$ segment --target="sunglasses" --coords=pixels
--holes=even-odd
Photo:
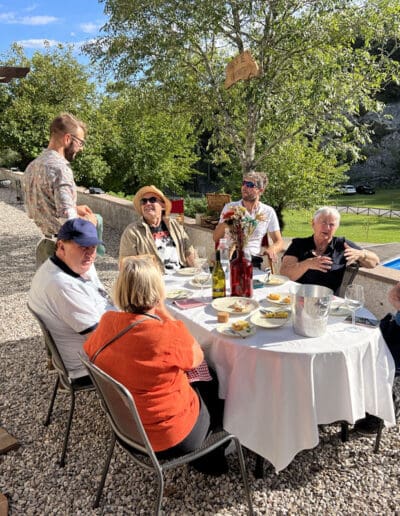
[[[141,204],[144,205],[148,202],[152,204],[153,204],[159,201],[159,199],[157,197],[153,196],[149,198],[145,198],[145,197],[140,200]]]
[[[244,186],[248,188],[257,188],[257,184],[251,181],[247,181],[245,179],[242,183],[242,186]]]

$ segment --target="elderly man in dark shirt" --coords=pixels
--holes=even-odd
[[[377,255],[371,251],[363,249],[353,242],[342,237],[333,236],[340,225],[340,214],[335,208],[323,207],[316,211],[312,219],[313,235],[305,238],[294,238],[284,255],[279,273],[287,276],[292,280],[304,284],[315,284],[325,286],[337,293],[341,285],[346,267],[357,261],[362,267],[373,268],[380,262]]]

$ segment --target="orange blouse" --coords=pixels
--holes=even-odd
[[[127,388],[132,394],[145,429],[154,451],[163,451],[181,442],[190,432],[194,426],[199,414],[199,399],[189,383],[185,371],[191,369],[193,362],[193,354],[192,347],[194,340],[182,321],[166,320],[159,321],[140,314],[109,311],[103,315],[96,330],[90,335],[84,345],[85,351],[91,358],[100,347],[128,325],[139,319],[146,318],[144,322],[140,323],[100,352],[94,363]]]

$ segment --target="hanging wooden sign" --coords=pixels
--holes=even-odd
[[[226,68],[226,76],[224,84],[225,88],[227,89],[240,80],[247,80],[259,76],[260,72],[258,65],[252,56],[249,50],[245,50],[229,62]]]

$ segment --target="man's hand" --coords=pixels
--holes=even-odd
[[[325,256],[321,255],[323,256],[315,256],[314,258],[310,258],[306,260],[308,262],[309,268],[310,269],[317,270],[323,272],[327,272],[331,269],[333,261],[329,256]]]
[[[278,256],[276,252],[275,253],[275,248],[272,246],[268,246],[262,253],[263,255],[267,255],[268,256],[270,261],[275,263],[276,262],[278,261]]]
[[[363,258],[365,255],[365,253],[363,249],[357,249],[350,247],[347,243],[343,243],[345,248],[344,254],[346,261],[346,265],[350,265],[358,261],[360,262]]]
[[[86,215],[93,214],[92,210],[86,205],[78,205],[76,208],[77,212],[79,217],[84,218],[85,218]]]

